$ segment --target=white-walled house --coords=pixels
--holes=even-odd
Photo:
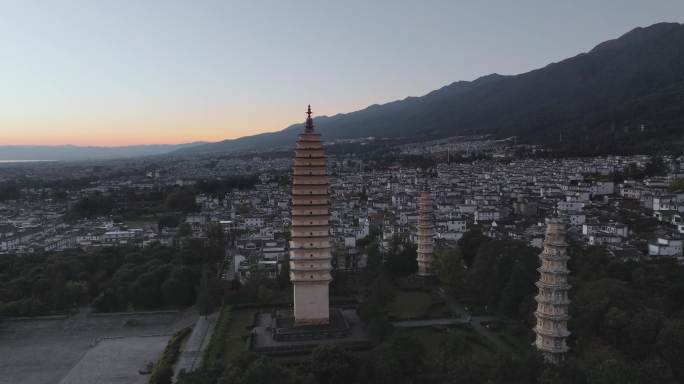
[[[582,225],[584,224],[586,220],[586,216],[584,213],[578,212],[573,212],[568,215],[569,224],[575,226]]]
[[[564,212],[575,212],[580,211],[584,208],[585,204],[584,202],[580,201],[559,201],[557,205],[558,210]]]
[[[453,232],[466,232],[467,230],[467,223],[465,219],[457,219],[459,220],[452,219],[448,219],[446,222],[446,227],[448,231]]]
[[[485,209],[477,209],[474,213],[474,218],[476,222],[489,221],[498,220],[500,217],[500,211],[498,210],[493,209],[489,209],[483,208]]]
[[[676,196],[672,195],[661,195],[663,196],[654,197],[652,203],[652,209],[655,211],[671,211],[669,210],[676,211],[677,209],[677,201]]]
[[[628,227],[624,224],[620,223],[585,223],[582,227],[582,234],[587,237],[596,233],[604,233],[618,236],[622,237],[626,237],[629,235],[629,231]]]
[[[615,186],[614,182],[610,181],[596,181],[591,187],[591,191],[592,195],[597,196],[606,195],[610,195],[614,194],[615,190]]]
[[[682,254],[682,249],[683,243],[682,239],[677,239],[662,237],[658,237],[655,241],[649,242],[648,247],[649,252],[649,256],[654,257],[675,257],[684,262],[684,258]]]
[[[623,239],[621,237],[613,235],[607,233],[597,232],[597,233],[590,235],[588,243],[591,245],[617,245],[621,244]]]
[[[109,246],[124,246],[137,245],[138,240],[142,240],[142,230],[134,229],[135,230],[117,231],[109,231],[104,233],[101,238],[104,245]]]
[[[245,225],[249,228],[260,228],[264,227],[265,223],[265,219],[262,217],[248,217],[246,218],[245,219]]]

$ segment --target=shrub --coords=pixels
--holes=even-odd
[[[160,358],[154,368],[148,380],[148,384],[166,384],[172,382],[173,374],[173,367],[180,353],[180,348],[184,340],[189,336],[192,331],[191,327],[186,327],[172,336],[164,350]]]

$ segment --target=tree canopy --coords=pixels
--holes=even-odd
[[[181,249],[172,249],[160,247],[151,247],[142,249],[126,248],[106,248],[89,252],[74,251],[16,256],[8,255],[0,259],[0,315],[17,316],[28,316],[67,312],[73,308],[90,304],[98,311],[120,311],[132,309],[183,308],[193,304],[196,299],[202,265],[208,262],[211,251],[200,242],[191,242],[188,247]]]

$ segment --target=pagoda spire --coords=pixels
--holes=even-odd
[[[308,132],[309,132],[313,131],[314,127],[313,124],[313,120],[311,116],[312,114],[312,112],[310,104],[309,103],[307,113],[306,111],[307,117],[305,127],[305,131]]]

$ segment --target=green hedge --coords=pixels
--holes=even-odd
[[[232,318],[232,306],[224,306],[221,311],[211,339],[204,353],[202,364],[202,368],[209,368],[217,364],[222,364],[225,351],[227,335],[230,329],[230,325]]]
[[[168,384],[172,383],[173,373],[173,367],[179,356],[180,352],[180,348],[184,340],[189,336],[192,331],[192,327],[186,327],[172,336],[164,350],[160,358],[155,365],[151,374],[147,382],[149,384]]]

